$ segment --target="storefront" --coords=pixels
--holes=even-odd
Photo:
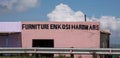
[[[22,37],[22,47],[47,47],[51,46],[49,47],[56,47],[54,48],[61,47],[68,47],[83,48],[100,48],[100,36],[99,23],[97,22],[78,22],[74,23],[58,22],[22,22],[22,33],[21,31]],[[35,44],[39,44],[40,45],[35,45]]]
[[[100,31],[100,23],[98,22],[0,22],[0,47],[20,47],[25,48],[40,47],[44,47],[48,48],[46,47],[59,48],[72,48],[70,47],[75,48],[101,48],[102,46],[102,42],[100,42],[105,40],[103,38],[101,41],[102,36],[99,34],[101,34]],[[83,58],[87,58],[86,57],[90,58],[93,56],[89,55],[82,55]],[[107,40],[109,40],[108,38]]]

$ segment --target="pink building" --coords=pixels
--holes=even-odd
[[[63,48],[70,48],[72,47],[77,48],[100,48],[102,46],[100,36],[100,23],[98,22],[0,22],[0,47],[21,47],[25,48],[38,47],[46,47]],[[92,58],[92,56],[90,55],[82,55],[82,58]]]

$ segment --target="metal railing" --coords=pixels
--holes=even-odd
[[[25,53],[43,53],[46,54],[44,53],[49,54],[94,54],[92,53],[99,54],[120,54],[120,49],[114,48],[0,48],[0,53],[4,54],[5,53],[11,53],[9,54],[14,53],[20,53],[18,54]]]

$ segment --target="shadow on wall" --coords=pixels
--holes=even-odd
[[[20,32],[17,32],[13,33],[0,33],[0,47],[22,47],[22,42],[20,41],[22,41],[21,37],[21,33]]]

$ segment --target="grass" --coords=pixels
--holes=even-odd
[[[0,56],[0,58],[36,58],[34,57],[30,56],[32,57],[28,56]]]

